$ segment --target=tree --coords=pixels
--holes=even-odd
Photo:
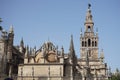
[[[120,72],[118,68],[116,68],[116,72],[113,74],[112,75],[110,80],[120,80]]]

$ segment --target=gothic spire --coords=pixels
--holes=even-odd
[[[82,36],[82,29],[81,27],[80,35]]]
[[[29,57],[28,56],[29,48],[30,47],[26,46],[25,58]]]
[[[102,58],[104,58],[104,52],[102,48],[100,56]]]
[[[21,47],[24,47],[24,42],[22,37],[20,44]]]
[[[75,55],[74,45],[73,40],[73,35],[71,35],[70,48],[69,49],[71,58],[72,57],[76,56]]]
[[[86,22],[93,22],[92,19],[91,9],[89,8],[91,8],[91,4],[88,4],[88,8],[86,16]]]
[[[10,28],[9,33],[14,33],[13,25],[11,25]]]
[[[70,51],[74,50],[74,46],[73,39],[73,35],[71,35],[70,47],[69,49]]]
[[[104,52],[102,48],[100,55],[101,62],[104,62]]]
[[[88,4],[88,9],[86,15],[86,19],[84,24],[86,28],[85,31],[88,32],[93,32],[93,27],[94,23],[92,19],[91,9],[89,8],[91,8],[91,4]]]
[[[61,52],[61,56],[65,57],[64,56],[64,49],[62,45]]]
[[[4,30],[3,29],[1,25],[0,27],[0,31]],[[0,18],[0,25],[2,21],[2,18]]]
[[[3,22],[1,17],[0,19],[0,23]]]

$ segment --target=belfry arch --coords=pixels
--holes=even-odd
[[[91,45],[91,39],[88,39],[88,47],[92,46]]]

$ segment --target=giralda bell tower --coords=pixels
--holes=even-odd
[[[95,34],[94,29],[94,23],[92,19],[91,8],[90,10],[91,5],[89,4],[88,3],[88,8],[86,16],[86,19],[84,24],[85,26],[85,30],[83,34],[82,33],[82,29],[81,32],[80,36],[81,34],[80,39],[80,47],[81,45],[80,50],[80,54],[82,55],[80,55],[82,60],[85,60],[87,53],[86,55],[86,51],[88,51],[88,54],[89,60],[97,60],[98,58],[98,33],[96,32]]]

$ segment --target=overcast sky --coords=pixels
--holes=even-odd
[[[88,5],[88,3],[91,3],[91,7],[93,18],[94,24],[94,29],[95,31],[97,27],[98,28],[99,36],[99,50],[104,49],[105,58],[105,62],[107,62],[110,67],[114,70],[118,67],[120,69],[120,42],[120,0],[0,0],[0,16],[3,20],[3,21],[0,25],[2,25],[4,29],[8,31],[10,26],[13,25],[14,29],[15,36],[14,39],[14,45],[19,45],[21,38],[23,37],[25,45],[28,45],[32,47],[37,46],[37,50],[44,42],[49,41],[53,42],[57,47],[57,44],[60,50],[62,45],[65,49],[65,53],[69,51],[70,39],[71,34],[73,34],[74,43],[76,54],[79,59],[80,55],[80,29],[82,28],[84,32],[84,25],[86,13]]]

